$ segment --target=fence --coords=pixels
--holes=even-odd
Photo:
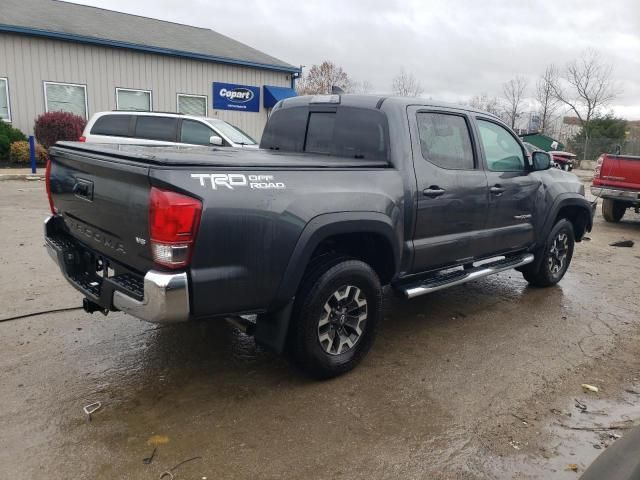
[[[617,153],[619,148],[621,154],[626,155],[633,155],[640,156],[640,139],[628,140],[621,140],[604,137],[592,137],[585,143],[584,139],[569,140],[567,143],[567,150],[576,154],[578,159],[596,160],[602,153],[609,153],[613,154]]]

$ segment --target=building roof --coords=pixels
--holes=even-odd
[[[563,117],[563,124],[580,126],[581,122],[579,118],[577,117],[570,116],[567,116]]]
[[[288,72],[299,72],[298,68],[212,30],[118,12],[56,0],[2,0],[2,7],[0,11],[0,32],[10,32],[113,47],[131,49],[148,52]]]

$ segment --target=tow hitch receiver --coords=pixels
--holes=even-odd
[[[106,316],[108,314],[108,310],[103,308],[99,305],[92,301],[87,298],[83,298],[83,308],[86,312],[91,314],[97,311],[99,311],[104,315]]]

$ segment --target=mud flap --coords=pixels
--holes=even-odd
[[[293,304],[293,298],[284,307],[277,311],[260,315],[257,319],[254,337],[257,344],[279,354],[283,352],[285,346]]]

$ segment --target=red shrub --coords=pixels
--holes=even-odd
[[[58,141],[65,140],[77,141],[80,137],[86,124],[86,120],[79,116],[68,112],[56,112],[45,113],[37,117],[35,122],[34,131],[35,136],[38,142],[47,148],[54,144]]]

